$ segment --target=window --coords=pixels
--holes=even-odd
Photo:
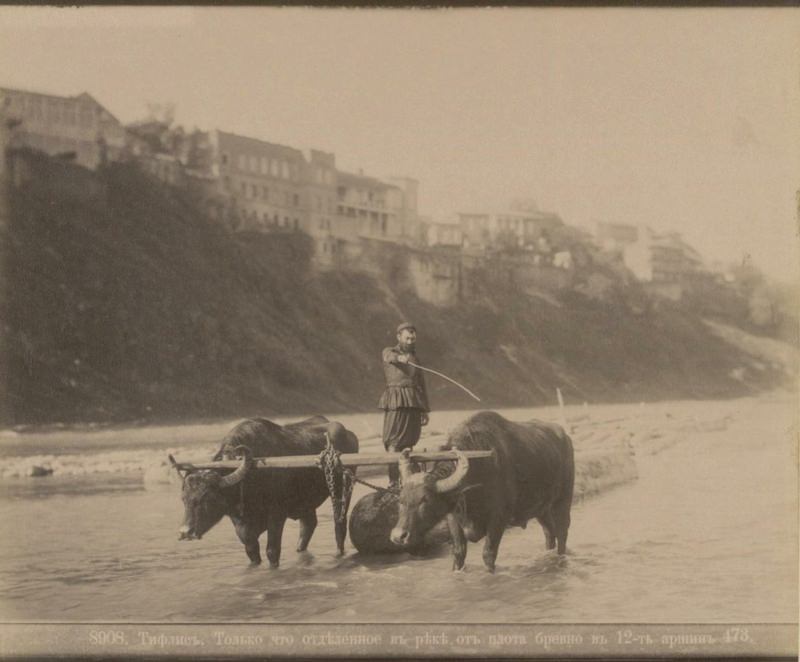
[[[221,161],[222,165],[226,165],[227,166],[229,162],[229,157],[227,153],[222,153],[221,156]]]
[[[251,195],[254,199],[258,197],[258,190],[256,185],[255,184],[251,184]]]
[[[268,187],[264,186],[262,186],[262,199],[264,200],[268,200],[269,198],[269,192]]]
[[[295,231],[298,230],[299,225],[299,221],[298,218],[294,218],[293,225],[293,227]]]
[[[279,164],[277,160],[273,159],[270,163],[271,174],[275,177],[278,177],[280,173],[279,172]]]
[[[299,206],[299,195],[295,193],[294,195],[293,193],[293,202],[295,207]]]
[[[247,186],[246,182],[242,181],[241,184],[241,188],[242,192],[246,197],[247,191]]]
[[[239,153],[237,163],[239,169],[243,171],[246,170],[246,159],[245,155]]]
[[[291,178],[290,177],[289,165],[287,162],[283,161],[282,163],[281,161],[282,167],[282,176],[287,179]]]
[[[250,156],[249,159],[250,170],[253,172],[257,172],[258,170],[258,158],[255,156]]]
[[[262,174],[267,175],[269,174],[269,162],[268,158],[262,156],[260,160],[261,172]]]

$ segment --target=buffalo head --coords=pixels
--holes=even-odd
[[[414,547],[421,542],[425,534],[435,526],[454,506],[453,496],[460,492],[469,468],[469,459],[456,449],[457,463],[454,472],[441,479],[432,473],[422,472],[414,473],[409,458],[410,449],[406,449],[400,459],[399,468],[402,481],[399,496],[399,511],[397,524],[391,533],[391,539],[394,544],[404,547]]]
[[[217,470],[187,470],[183,476],[182,495],[185,509],[184,522],[179,531],[179,540],[199,539],[216,524],[231,510],[232,495],[228,489],[242,481],[252,466],[252,461],[249,449],[241,447],[236,450],[242,452],[242,463],[231,473],[222,476]],[[170,455],[170,462],[180,471],[179,466]]]

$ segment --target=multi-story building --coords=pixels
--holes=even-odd
[[[409,244],[420,243],[420,229],[417,211],[418,181],[400,176],[387,182],[371,177],[337,171],[334,154],[311,149],[307,158],[299,149],[222,131],[184,133],[180,127],[172,128],[169,122],[148,120],[123,127],[116,118],[86,92],[74,97],[60,97],[0,87],[0,106],[6,118],[16,123],[15,145],[26,146],[54,155],[68,155],[80,164],[92,169],[105,160],[117,160],[128,156],[136,160],[145,171],[171,185],[189,185],[202,195],[208,211],[235,230],[268,231],[302,231],[314,238],[317,260],[333,263],[340,254],[356,255],[363,240],[378,240]]]
[[[599,247],[606,251],[622,254],[626,246],[633,244],[638,240],[639,233],[637,227],[633,225],[618,223],[598,221],[596,224],[596,242]]]
[[[596,241],[606,251],[617,254],[634,276],[655,291],[671,298],[677,299],[681,297],[686,286],[711,275],[705,267],[701,255],[676,232],[657,233],[649,227],[615,223],[598,223]]]
[[[228,219],[232,230],[274,231],[303,231],[314,239],[316,260],[322,264],[334,264],[358,254],[362,240],[382,240],[408,244],[416,216],[417,181],[401,177],[399,186],[361,174],[357,175],[336,170],[335,154],[311,149],[307,157],[298,149],[216,130],[183,141],[182,154],[187,176],[205,192],[209,209],[220,218]]]
[[[426,222],[425,227],[425,245],[432,247],[438,246],[443,247],[461,247],[463,242],[461,226],[457,220],[453,222],[437,221]]]
[[[81,165],[94,170],[104,160],[120,160],[126,152],[126,131],[117,119],[90,95],[84,92],[76,96],[66,97],[0,87],[0,106],[4,107],[6,117],[19,123],[15,131],[16,145],[29,147],[53,155],[69,156]]]
[[[485,249],[493,246],[512,243],[519,247],[534,246],[540,238],[546,237],[548,232],[564,224],[557,214],[535,210],[524,211],[518,210],[510,210],[503,212],[463,212],[458,215],[462,234],[464,247]]]
[[[413,178],[395,176],[385,179],[388,183],[400,189],[402,193],[399,197],[396,193],[389,195],[389,203],[390,207],[398,217],[401,228],[403,242],[414,245],[424,244],[423,230],[418,210],[419,181]]]
[[[337,232],[337,193],[336,188],[337,174],[334,154],[312,149],[306,160],[304,176],[305,196],[308,203],[308,222],[302,229],[314,238],[316,263],[329,265],[337,263],[345,249],[344,240]]]
[[[301,150],[218,130],[209,132],[206,149],[210,153],[204,158],[205,166],[199,174],[207,174],[205,185],[210,188],[220,207],[225,206],[233,210],[232,217],[235,230],[268,231],[309,230],[310,220],[307,193],[305,188],[306,162]]]
[[[403,207],[403,189],[368,176],[337,171],[337,217],[334,235],[346,239],[368,239],[401,242],[404,236],[402,211]]]
[[[637,241],[626,246],[624,253],[625,262],[638,279],[647,282],[684,282],[704,271],[702,264],[702,258],[696,250],[683,240],[680,234],[675,232],[657,233],[647,227],[642,227],[639,233]]]

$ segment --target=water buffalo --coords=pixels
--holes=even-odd
[[[402,482],[397,523],[391,534],[393,543],[412,549],[427,531],[446,516],[453,547],[453,570],[463,569],[466,555],[466,539],[474,543],[486,536],[482,559],[489,570],[493,571],[502,535],[507,526],[526,526],[529,519],[537,518],[544,529],[547,549],[553,549],[557,543],[559,555],[565,553],[574,483],[574,459],[572,441],[561,427],[543,422],[513,423],[494,412],[479,412],[456,428],[449,436],[446,448],[456,450],[458,459],[453,470],[453,462],[438,462],[430,472],[416,473],[406,453],[400,462]],[[469,461],[460,450],[493,450],[493,457]]]
[[[252,457],[318,454],[326,447],[326,436],[338,452],[349,453],[358,452],[358,438],[350,431],[320,415],[297,423],[281,426],[263,418],[248,419],[235,426],[226,436],[213,460],[242,458],[241,466],[226,475],[211,469],[189,471],[183,478],[182,495],[185,507],[185,519],[179,535],[180,540],[200,538],[227,514],[230,518],[252,564],[261,564],[258,537],[266,530],[268,534],[266,554],[272,568],[279,566],[282,532],[287,518],[300,520],[300,530],[297,551],[305,551],[317,524],[316,510],[329,495],[324,475],[318,468],[298,469],[265,469],[251,470]],[[337,548],[340,554],[344,552],[346,522],[335,522]]]

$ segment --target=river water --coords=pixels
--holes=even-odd
[[[127,473],[4,479],[0,484],[0,614],[3,621],[407,622],[797,622],[797,427],[790,401],[747,400],[720,403],[672,403],[669,416],[679,417],[711,407],[726,417],[726,425],[684,435],[662,448],[637,448],[638,479],[575,504],[566,558],[545,551],[543,534],[534,521],[526,530],[510,529],[502,541],[495,575],[483,570],[480,544],[469,544],[465,573],[450,572],[449,546],[422,558],[403,555],[363,558],[350,547],[344,557],[336,558],[329,503],[319,508],[320,523],[307,553],[294,552],[297,523],[287,522],[281,568],[250,567],[227,519],[197,542],[178,542],[176,532],[182,518],[182,503],[175,485],[145,486],[139,474]],[[2,450],[6,455],[19,452],[17,442]],[[368,489],[358,485],[356,499]]]

